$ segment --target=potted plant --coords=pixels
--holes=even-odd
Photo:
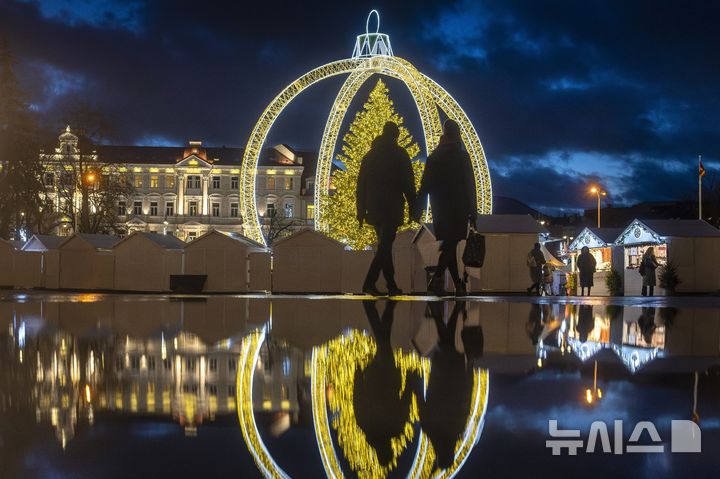
[[[616,269],[612,268],[608,273],[605,279],[606,286],[608,290],[610,296],[620,296],[623,292],[622,277]]]
[[[659,279],[660,287],[666,290],[666,295],[674,295],[677,285],[681,283],[677,271],[676,265],[672,261],[668,261],[665,265],[660,267]]]

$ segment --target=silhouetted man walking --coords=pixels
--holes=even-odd
[[[397,295],[402,293],[395,281],[392,253],[392,247],[398,227],[403,224],[405,200],[412,207],[415,201],[414,177],[409,156],[405,149],[398,145],[399,129],[395,123],[389,121],[384,125],[383,133],[373,141],[371,149],[363,159],[360,168],[357,187],[357,218],[361,227],[365,221],[374,227],[378,240],[378,246],[363,285],[363,292],[372,295],[383,295],[375,286],[381,270],[388,286],[388,294]]]

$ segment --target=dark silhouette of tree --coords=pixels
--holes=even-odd
[[[37,217],[36,213],[42,197],[41,167],[38,156],[35,120],[25,99],[18,80],[14,72],[14,66],[17,62],[10,50],[7,39],[3,37],[0,41],[0,237],[7,238],[11,236],[18,238],[36,231]]]
[[[276,209],[272,209],[270,213],[266,215],[266,225],[264,226],[266,239],[268,245],[272,245],[276,241],[290,234],[301,224],[299,220],[292,218],[288,218],[279,214]]]

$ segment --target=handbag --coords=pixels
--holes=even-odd
[[[466,267],[480,268],[484,265],[485,251],[485,237],[479,233],[471,226],[469,230],[468,235],[462,257],[462,260]]]

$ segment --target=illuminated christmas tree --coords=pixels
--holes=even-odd
[[[356,113],[355,117],[343,139],[342,152],[337,155],[337,160],[344,165],[344,169],[336,169],[331,176],[331,192],[326,208],[329,227],[329,235],[356,250],[364,249],[377,241],[373,228],[366,224],[360,229],[356,216],[356,188],[361,162],[370,149],[372,142],[382,131],[384,124],[388,121],[393,121],[399,126],[400,132],[398,144],[406,150],[412,160],[416,190],[419,186],[424,164],[414,159],[421,150],[403,124],[404,120],[395,110],[393,102],[389,97],[389,90],[382,80],[378,80],[362,110]],[[405,221],[400,230],[415,228],[419,225],[410,221],[406,204]]]

